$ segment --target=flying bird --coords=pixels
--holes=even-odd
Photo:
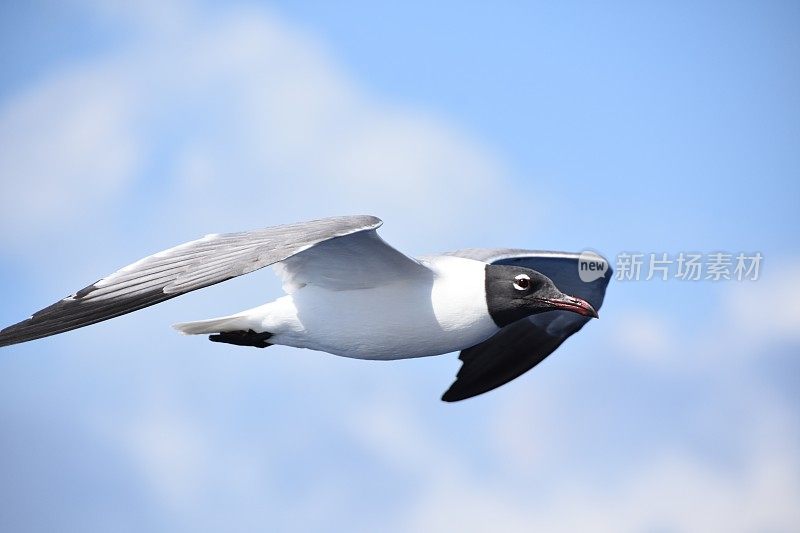
[[[375,360],[392,360],[461,352],[462,367],[441,400],[451,402],[466,399],[499,387],[531,369],[597,314],[612,272],[604,258],[593,256],[599,275],[585,282],[579,272],[582,254],[511,249],[472,249],[416,258],[407,257],[381,239],[376,230],[383,222],[374,216],[344,216],[231,234],[212,234],[163,251],[134,262],[0,332],[1,347],[65,332],[115,317],[272,265],[282,279],[285,295],[267,304],[227,316],[173,325],[179,331],[187,335],[208,334],[210,341],[262,348],[277,344],[318,350],[345,357]]]

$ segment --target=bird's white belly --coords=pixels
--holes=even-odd
[[[319,350],[347,357],[367,359],[399,359],[435,355],[460,350],[483,341],[498,331],[487,310],[482,281],[483,271],[482,266],[471,275],[482,277],[477,282],[465,283],[460,279],[437,279],[428,284],[400,282],[375,288],[344,291],[333,291],[311,286],[307,286],[264,307],[266,312],[262,324],[263,330],[273,332],[272,343]]]

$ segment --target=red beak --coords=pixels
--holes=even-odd
[[[587,317],[598,318],[598,313],[587,301],[580,298],[565,295],[563,298],[555,299],[547,299],[546,301],[552,305],[555,309],[573,312]]]

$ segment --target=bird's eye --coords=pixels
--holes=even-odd
[[[530,279],[528,275],[524,274],[520,274],[515,277],[514,285],[515,289],[523,291],[528,289],[530,285]]]

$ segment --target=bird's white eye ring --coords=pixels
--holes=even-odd
[[[513,284],[516,289],[522,291],[527,290],[530,286],[530,277],[525,274],[520,274],[515,276],[515,280]]]

